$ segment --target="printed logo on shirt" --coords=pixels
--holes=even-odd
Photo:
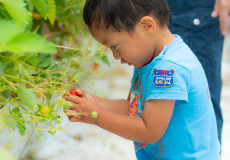
[[[169,87],[173,85],[174,81],[174,73],[175,73],[173,69],[169,70],[160,70],[154,69],[153,72],[153,84],[157,87]]]
[[[138,160],[139,159],[153,159],[154,157],[154,160],[163,160],[164,148],[164,146],[162,140],[159,141],[159,142],[152,144],[148,144],[136,142],[134,142],[135,152]]]
[[[138,93],[136,92],[131,92],[130,99],[129,114],[131,116],[135,116],[138,112],[138,106],[139,102]]]

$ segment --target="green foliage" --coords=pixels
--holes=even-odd
[[[101,58],[102,61],[109,66],[110,66],[110,63],[107,57],[108,56],[103,55]]]
[[[38,11],[42,16],[44,19],[47,19],[49,10],[50,7],[48,5],[46,0],[31,0],[31,2],[33,5]]]
[[[5,7],[10,16],[15,19],[18,23],[19,24],[23,26],[27,26],[32,17],[32,13],[29,12],[26,8],[26,2],[25,4],[24,0],[0,0],[0,4],[1,2]]]
[[[17,91],[17,96],[19,97],[20,101],[20,105],[24,106],[28,108],[33,111],[34,111],[37,104],[37,98],[34,93],[31,92],[27,90],[28,89],[22,86],[18,86]]]
[[[64,101],[63,98],[69,91],[88,83],[89,79],[93,79],[99,74],[93,69],[94,64],[103,63],[110,65],[103,48],[92,49],[92,44],[86,42],[91,40],[88,35],[88,31],[82,19],[82,11],[85,0],[5,0],[0,0],[0,93],[0,132],[5,129],[9,135],[9,144],[11,139],[10,137],[11,131],[18,131],[23,137],[28,129],[28,125],[34,129],[39,141],[39,135],[38,131],[46,131],[53,134],[57,131],[63,131],[62,127],[56,127],[62,121],[60,117],[61,114],[56,111],[60,108],[69,108],[71,103]],[[46,115],[42,114],[40,110],[44,105],[49,107],[50,113]],[[45,129],[41,127],[42,123],[49,127]],[[12,107],[4,108],[9,103]],[[53,97],[58,97],[58,100],[52,100]]]
[[[12,121],[7,119],[5,122],[5,123],[10,129],[14,131],[15,129],[15,123]]]
[[[25,124],[26,123],[22,122],[18,121],[20,122],[16,121],[16,124],[19,132],[21,136],[24,136],[25,134],[26,129]]]
[[[4,6],[2,5],[0,5],[0,18],[2,19],[11,20],[12,18],[11,17]]]
[[[0,77],[4,71],[6,67],[6,66],[0,59],[0,67],[1,65],[0,70]]]
[[[47,0],[49,7],[48,17],[50,21],[50,22],[53,26],[55,19],[56,13],[56,9],[55,0]]]
[[[0,41],[0,50],[1,52],[5,52],[7,51],[9,52],[22,54],[23,53],[39,53],[37,52],[44,53],[56,53],[56,47],[41,37],[37,35],[34,33],[25,33],[23,27],[14,22],[8,21],[0,20],[0,36],[1,34]]]

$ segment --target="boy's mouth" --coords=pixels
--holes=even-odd
[[[130,66],[133,64],[131,63],[130,63],[122,59],[121,60],[121,64],[125,64],[125,63],[129,65]]]

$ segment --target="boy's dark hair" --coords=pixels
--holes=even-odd
[[[119,31],[124,30],[129,32],[133,30],[136,24],[142,17],[147,16],[151,16],[151,15],[157,18],[161,26],[168,25],[169,21],[169,14],[170,12],[166,0],[86,0],[86,1],[83,12],[83,17],[85,22],[88,27],[92,27],[92,25],[95,25],[98,29],[102,23],[106,29],[112,28],[116,31]]]

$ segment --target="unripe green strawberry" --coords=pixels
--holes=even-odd
[[[60,118],[58,118],[57,121],[58,124],[63,122],[64,121]]]
[[[52,134],[53,135],[57,132],[53,129],[55,128],[51,128],[48,132]]]
[[[70,66],[71,67],[79,67],[79,59],[73,59],[72,61],[71,59]]]
[[[47,106],[43,106],[40,108],[40,112],[45,115],[48,115],[50,112],[50,108]]]
[[[96,111],[92,111],[94,112],[91,112],[91,117],[93,118],[97,118],[98,117],[98,113]]]
[[[70,108],[72,105],[73,104],[69,101],[65,101],[63,105],[63,108],[66,109],[70,109]]]
[[[58,129],[61,131],[63,131],[64,130],[62,126],[61,125]]]

